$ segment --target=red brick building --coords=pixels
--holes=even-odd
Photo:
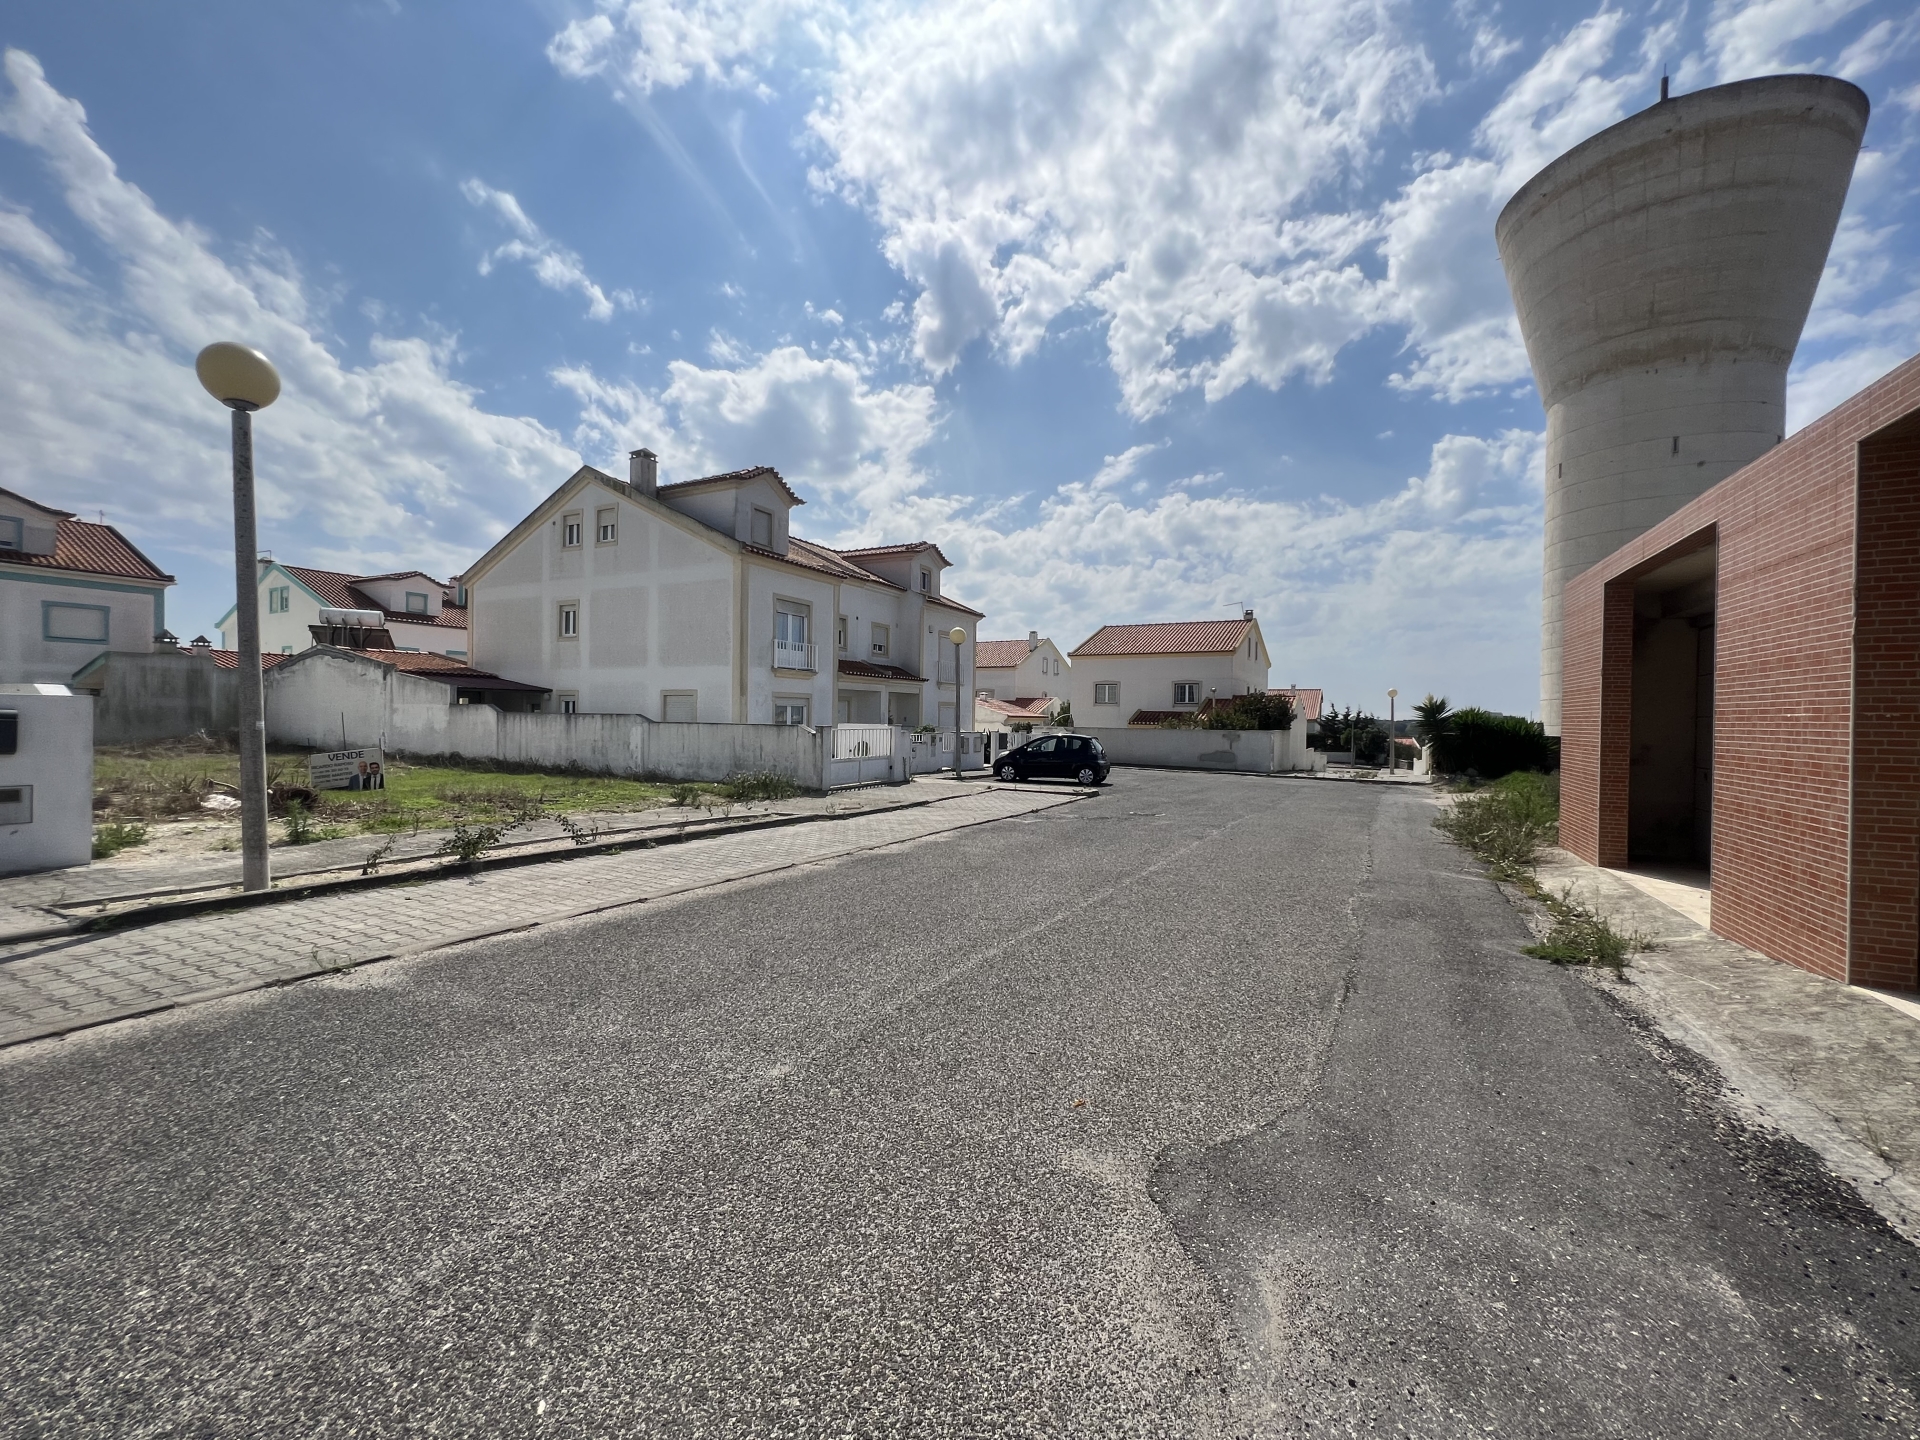
[[[1920,357],[1913,358],[1567,584],[1564,606],[1561,845],[1591,863],[1710,862],[1714,931],[1768,955],[1845,983],[1920,989]]]

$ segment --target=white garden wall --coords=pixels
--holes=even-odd
[[[1141,727],[1077,727],[1073,732],[1097,737],[1113,764],[1270,774],[1325,770],[1325,753],[1307,749],[1304,725],[1285,731],[1245,731],[1168,729]]]
[[[826,733],[813,728],[719,723],[664,723],[633,715],[503,713],[487,705],[451,705],[448,686],[339,651],[313,650],[269,672],[266,678],[269,743],[325,749],[367,745],[403,755],[445,755],[550,767],[577,766],[594,772],[713,782],[747,771],[771,770],[790,776],[803,790],[824,791]]]

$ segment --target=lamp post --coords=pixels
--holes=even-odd
[[[205,347],[196,358],[196,372],[205,390],[232,410],[232,456],[238,659],[238,726],[243,869],[243,890],[251,892],[270,888],[264,706],[258,612],[257,528],[255,516],[251,413],[273,403],[280,393],[280,379],[272,365],[259,351],[225,340]]]
[[[955,626],[948,633],[947,637],[953,644],[955,651],[955,684],[954,779],[962,779],[961,735],[962,731],[961,698],[963,692],[961,662],[962,646],[966,638],[966,632],[963,627]]]
[[[1396,720],[1397,688],[1390,688],[1387,692],[1390,704],[1390,715],[1388,741],[1389,770],[1397,774],[1397,745]]]

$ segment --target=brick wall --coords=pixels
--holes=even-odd
[[[1850,977],[1857,984],[1920,989],[1920,659],[1920,416],[1868,438],[1859,445],[1858,524],[1854,673]]]
[[[1860,441],[1920,410],[1920,357],[1915,358],[1721,483],[1569,584],[1565,600],[1562,845],[1592,863],[1624,863],[1631,708],[1631,582],[1711,529],[1718,539],[1713,845],[1714,928],[1731,939],[1837,980],[1849,978],[1849,929],[1863,927],[1862,905],[1876,917],[1871,965],[1877,983],[1912,985],[1915,889],[1914,809],[1920,777],[1894,750],[1874,759],[1872,833],[1906,845],[1904,862],[1878,844],[1885,867],[1863,876],[1858,896],[1850,887],[1850,814],[1854,807],[1854,578]],[[1913,599],[1914,563],[1897,521],[1916,495],[1904,445],[1885,438],[1884,478],[1874,482],[1875,526],[1885,534],[1872,551],[1879,619],[1869,670],[1882,703],[1915,717]],[[1901,905],[1904,922],[1883,918]]]

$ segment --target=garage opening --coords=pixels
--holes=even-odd
[[[1715,627],[1717,545],[1712,540],[1635,581],[1628,826],[1629,863],[1708,872],[1711,862]]]

